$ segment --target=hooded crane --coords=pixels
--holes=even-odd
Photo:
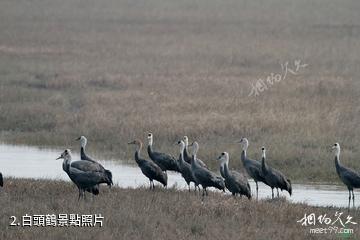
[[[188,152],[189,141],[187,136],[185,136],[184,135],[183,140],[185,144],[184,155],[184,159],[187,163],[191,164],[191,161],[192,157]],[[208,169],[207,165],[201,160],[198,158],[197,157],[197,161],[199,164],[201,166]]]
[[[262,169],[262,173],[265,179],[265,180],[272,190],[272,200],[274,197],[274,188],[276,188],[278,197],[279,197],[279,192],[278,190],[280,187],[281,191],[285,190],[289,192],[290,196],[292,195],[292,188],[291,181],[283,174],[279,171],[273,168],[272,168],[266,164],[266,152],[265,147],[262,147],[262,165],[261,163]]]
[[[203,190],[202,196],[204,200],[205,193],[207,195],[208,195],[207,191],[207,187],[214,187],[220,190],[225,191],[225,184],[223,179],[219,176],[205,168],[199,165],[197,161],[196,155],[198,151],[199,146],[197,142],[195,141],[189,146],[193,146],[193,153],[191,163],[191,168],[196,184],[200,184],[202,186]]]
[[[0,186],[3,187],[3,177],[1,172],[0,175]]]
[[[230,171],[228,167],[229,159],[229,155],[227,152],[223,152],[218,158],[219,161],[220,159],[220,172],[225,181],[226,188],[231,192],[233,196],[236,196],[236,194],[240,194],[240,196],[244,195],[249,199],[251,199],[251,189],[247,179],[244,175],[238,172],[234,171]]]
[[[79,190],[79,200],[81,197],[85,198],[85,191],[89,191],[93,189],[99,184],[103,183],[110,184],[110,180],[107,174],[101,171],[91,170],[91,166],[86,165],[91,162],[83,161],[78,161],[72,162],[71,152],[68,148],[56,159],[64,159],[63,164],[63,169],[68,175],[78,188]]]
[[[152,144],[153,146],[153,135],[154,134],[150,133],[148,135],[148,146],[147,151],[148,149],[148,154],[151,160],[157,164],[162,170],[163,171],[174,171],[179,172],[178,164],[176,159],[172,156],[168,154],[164,153],[157,152],[153,151]]]
[[[70,174],[68,164],[70,164],[71,162],[71,155],[70,150],[65,150],[62,155],[55,160],[57,160],[63,158],[62,156],[67,156],[68,160],[66,162],[64,157],[63,165],[62,166],[64,171],[68,174],[69,178],[73,181],[78,188],[79,192],[78,200],[80,200],[81,197],[85,197],[85,193],[84,196],[81,188],[80,185],[78,185],[73,176],[73,175]],[[99,193],[99,187],[100,186],[96,185],[95,186],[88,188],[87,188],[84,190],[91,193],[94,195],[98,195]],[[79,164],[79,161],[73,162],[77,168],[83,169],[81,168],[87,169],[87,167],[83,164]]]
[[[348,208],[350,208],[351,194],[352,191],[353,206],[354,208],[355,204],[355,201],[353,189],[356,188],[360,188],[360,174],[352,169],[344,166],[340,163],[340,147],[339,143],[335,143],[332,147],[332,148],[335,152],[335,163],[336,171],[339,177],[343,183],[347,186],[349,193],[349,199]]]
[[[189,191],[190,193],[190,183],[193,182],[195,186],[195,190],[196,192],[196,187],[198,187],[198,186],[195,181],[191,169],[191,165],[188,163],[184,161],[184,156],[183,154],[186,146],[184,142],[180,140],[177,144],[180,145],[180,149],[179,162],[179,169],[182,176],[186,182],[188,186]]]
[[[167,185],[167,176],[166,172],[163,172],[161,168],[158,165],[151,161],[144,159],[140,158],[140,153],[143,145],[141,141],[139,140],[135,140],[127,144],[131,144],[136,145],[135,158],[135,160],[144,175],[149,179],[150,183],[150,189],[155,189],[155,186],[153,180],[155,180],[163,184],[164,187],[168,186]]]
[[[248,148],[249,144],[247,138],[243,138],[238,142],[242,144],[243,144],[243,150],[241,154],[241,160],[246,170],[246,171],[251,178],[253,178],[256,184],[256,194],[258,200],[258,183],[259,181],[264,183],[267,184],[262,174],[261,163],[255,160],[249,159],[247,156],[246,152]]]
[[[84,136],[82,136],[76,139],[76,140],[80,141],[81,149],[80,154],[81,160],[85,160],[91,162],[92,164],[87,166],[92,166],[92,170],[101,171],[108,175],[108,177],[110,180],[109,188],[112,184],[113,185],[112,177],[112,173],[111,171],[106,169],[99,163],[91,158],[86,154],[85,149],[87,142],[87,138]]]

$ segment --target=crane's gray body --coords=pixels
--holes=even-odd
[[[251,189],[247,179],[244,175],[238,172],[233,170],[229,170],[227,166],[220,166],[220,172],[222,176],[225,180],[225,185],[228,190],[235,196],[237,194],[241,195],[245,195],[248,199],[251,199]]]
[[[349,193],[349,198],[348,207],[350,210],[351,193],[352,191],[353,205],[355,208],[355,198],[353,190],[355,188],[360,188],[360,174],[352,169],[344,166],[340,163],[339,156],[335,156],[335,163],[336,171],[339,177],[343,183],[347,186]]]
[[[85,161],[81,160],[79,161],[71,162],[71,156],[69,150],[65,150],[61,156],[64,160],[62,165],[63,169],[68,175],[69,177],[79,189],[79,200],[81,196],[85,197],[85,191],[89,191],[96,195],[99,193],[98,184],[105,183],[109,184],[111,181],[106,173],[101,171],[94,170],[93,163],[89,161]]]
[[[352,169],[344,166],[341,164],[338,158],[339,157],[335,157],[335,163],[336,171],[338,175],[342,182],[346,185],[349,190],[353,190],[355,188],[360,188],[360,174]]]
[[[195,180],[191,169],[191,165],[188,163],[184,161],[183,156],[182,154],[179,154],[179,164],[178,162],[180,172],[182,176],[188,185],[190,191],[190,184],[192,181],[195,185],[195,190],[197,185],[198,186]]]
[[[172,171],[179,172],[179,169],[177,160],[172,156],[168,154],[164,153],[157,152],[153,151],[152,146],[150,145],[148,145],[147,151],[148,149],[148,154],[151,160],[157,164],[162,170],[163,171]]]
[[[225,190],[225,184],[223,178],[215,174],[207,169],[200,166],[197,162],[196,157],[193,155],[191,163],[191,170],[193,174],[196,184],[200,184],[202,186],[203,190],[203,195],[205,194],[207,186],[208,187],[214,187],[220,190]]]
[[[262,165],[261,163],[262,174],[268,186],[270,186],[272,190],[272,197],[274,197],[273,190],[274,188],[279,189],[282,191],[285,190],[289,192],[290,196],[292,195],[292,187],[290,179],[287,178],[284,174],[277,170],[267,165],[264,157],[262,157]]]
[[[143,160],[140,156],[140,152],[138,149],[135,153],[135,160],[142,172],[150,181],[150,183],[154,181],[152,180],[155,180],[161,183],[165,186],[167,186],[167,176],[166,172],[163,172],[161,168],[158,165],[151,161],[144,159]],[[151,184],[150,187],[151,189]]]

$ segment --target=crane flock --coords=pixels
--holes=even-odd
[[[147,138],[148,142],[147,151],[149,159],[144,158],[140,156],[143,145],[142,140],[136,139],[127,144],[135,146],[135,161],[143,174],[149,179],[150,185],[150,189],[155,189],[154,180],[160,183],[166,188],[168,184],[168,178],[167,171],[179,172],[188,186],[189,193],[193,182],[195,191],[202,186],[202,199],[208,195],[207,188],[211,187],[225,192],[225,188],[234,196],[246,196],[249,200],[252,198],[251,189],[246,175],[240,172],[229,169],[229,163],[230,157],[228,152],[222,152],[216,159],[219,163],[219,175],[211,171],[205,163],[197,157],[199,146],[197,140],[190,144],[187,136],[176,142],[180,149],[178,158],[177,159],[169,154],[155,151],[153,149],[153,133],[148,133]],[[112,174],[111,170],[106,169],[98,162],[87,155],[85,150],[87,142],[86,136],[81,136],[77,139],[80,143],[80,160],[73,161],[70,149],[65,149],[57,159],[63,159],[62,167],[68,176],[78,189],[78,199],[85,198],[85,191],[97,196],[100,192],[100,184],[106,184],[110,187],[113,185]],[[279,197],[279,189],[287,191],[290,196],[293,194],[291,181],[280,171],[268,165],[266,155],[266,151],[265,146],[261,148],[262,157],[260,161],[251,159],[247,156],[247,150],[249,146],[249,142],[247,138],[241,138],[239,142],[242,146],[242,151],[240,157],[243,167],[249,177],[253,179],[256,185],[256,199],[258,199],[258,183],[261,182],[270,187],[272,191],[272,199],[274,199],[274,187],[277,191],[277,197]],[[341,164],[340,159],[340,144],[336,143],[332,146],[335,156],[335,169],[340,179],[347,187],[349,192],[348,207],[350,208],[351,198],[354,206],[355,206],[354,188],[360,188],[360,173],[352,169]],[[0,174],[0,188],[4,185],[2,172]],[[189,153],[189,148],[192,148],[192,154]]]

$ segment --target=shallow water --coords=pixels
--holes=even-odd
[[[55,160],[61,153],[64,149],[42,149],[34,147],[0,144],[0,170],[3,174],[4,178],[9,177],[45,179],[60,179],[70,181],[67,175],[62,169],[62,160]],[[311,205],[318,206],[326,206],[347,207],[348,201],[348,192],[345,186],[318,184],[293,184],[293,195],[290,199],[287,192],[280,193],[291,201],[296,202],[304,202]],[[100,161],[104,167],[112,171],[114,183],[122,187],[131,187],[148,186],[148,179],[144,176],[136,165],[125,165],[118,161]],[[178,188],[188,188],[180,174],[174,173],[168,173],[168,187],[174,186]],[[259,187],[259,198],[266,198],[271,197],[271,189],[260,182]],[[255,197],[256,192],[255,184],[251,179],[250,183],[252,191]],[[79,153],[73,153],[73,160],[79,160]]]

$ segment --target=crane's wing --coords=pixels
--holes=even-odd
[[[81,161],[76,161],[71,163],[71,167],[85,172],[92,171],[90,172],[97,171],[102,172],[104,169],[101,165],[95,162],[80,160]]]
[[[163,165],[166,169],[167,170],[179,171],[178,162],[174,157],[168,154],[164,153],[157,152],[153,152],[153,156],[159,161],[160,161],[161,165]]]
[[[265,178],[263,176],[261,169],[261,165],[256,164],[252,164],[247,167],[249,172],[250,172],[251,177],[256,178],[256,180],[260,181],[265,182]]]
[[[86,186],[91,187],[98,184],[103,183],[107,183],[107,177],[103,172],[99,172],[95,171],[94,172],[90,171],[83,171],[73,167],[70,167],[70,174],[72,174],[75,180],[81,184],[82,186]]]
[[[352,169],[351,168],[343,167],[344,169],[341,174],[344,179],[349,182],[356,188],[360,188],[360,174]]]
[[[242,183],[246,185],[248,183],[248,179],[242,174],[236,171],[230,171],[230,172],[232,176],[235,180],[237,182]]]

